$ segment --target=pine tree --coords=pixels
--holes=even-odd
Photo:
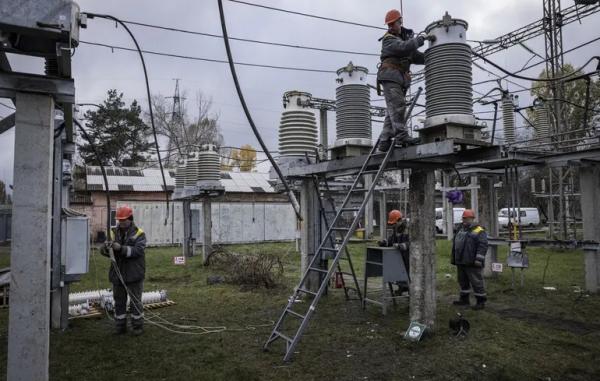
[[[90,110],[85,113],[87,131],[102,160],[103,164],[127,167],[133,167],[147,162],[150,157],[149,152],[152,146],[148,139],[151,132],[151,128],[140,119],[141,108],[135,99],[127,109],[123,99],[123,93],[117,93],[117,89],[108,90],[107,98],[97,110]],[[93,147],[84,139],[80,147],[80,154],[86,165],[98,165]]]

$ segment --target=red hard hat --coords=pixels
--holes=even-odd
[[[402,213],[398,210],[393,210],[389,212],[388,217],[388,224],[394,224],[401,220],[402,218]]]
[[[387,24],[388,25],[393,23],[402,18],[402,16],[399,10],[395,9],[391,9],[393,10],[388,11],[385,18],[385,24]]]
[[[465,209],[463,213],[462,218],[475,218],[475,214],[473,210],[469,209]]]
[[[125,220],[132,216],[133,216],[133,212],[132,208],[126,205],[125,205],[118,207],[116,213],[116,219],[119,220]]]

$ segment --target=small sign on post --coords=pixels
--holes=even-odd
[[[503,264],[501,263],[492,263],[492,271],[495,272],[503,272]]]
[[[177,256],[173,257],[173,264],[176,265],[185,265],[186,263],[186,257],[184,256]]]
[[[417,342],[421,339],[427,328],[427,326],[413,321],[405,333],[404,338],[405,339],[409,341]]]

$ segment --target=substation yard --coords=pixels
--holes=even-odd
[[[437,333],[419,343],[406,342],[401,336],[408,325],[408,301],[402,301],[385,316],[374,305],[363,311],[358,301],[346,301],[341,290],[333,290],[321,301],[291,363],[282,363],[282,346],[263,353],[262,347],[270,332],[270,322],[278,317],[299,276],[299,255],[293,251],[293,244],[268,244],[229,246],[227,250],[280,254],[284,257],[285,284],[273,289],[251,289],[230,284],[207,285],[207,276],[219,274],[201,265],[201,258],[191,258],[185,267],[172,265],[172,257],[180,253],[180,248],[148,248],[146,289],[166,289],[177,305],[153,311],[174,323],[208,326],[226,326],[228,331],[204,335],[183,335],[171,333],[148,324],[146,335],[119,337],[112,335],[112,323],[107,317],[73,320],[68,331],[51,333],[50,376],[56,380],[116,380],[136,378],[142,380],[432,380],[600,380],[600,296],[578,292],[583,286],[583,257],[580,251],[551,251],[535,248],[529,250],[530,269],[526,271],[524,289],[511,290],[510,273],[505,271],[498,279],[487,281],[490,299],[485,311],[458,310],[450,304],[457,292],[455,268],[449,264],[449,242],[437,240]],[[107,280],[108,260],[94,251],[89,272],[71,291],[79,291],[111,287]],[[450,335],[447,321],[461,311],[472,325],[468,338],[458,339]],[[8,309],[0,309],[0,347],[7,347]],[[361,277],[365,244],[351,244],[350,248]],[[0,268],[9,265],[9,248],[0,248]],[[6,350],[0,353],[0,374],[6,375]],[[501,250],[499,262],[505,261],[506,253]],[[544,290],[542,286],[555,287],[556,291]],[[547,264],[545,285],[541,280]]]

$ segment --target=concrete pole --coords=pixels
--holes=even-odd
[[[316,190],[312,179],[303,179],[300,191],[300,201],[302,221],[301,224],[301,276],[305,273],[310,262],[313,258],[320,242],[316,242],[319,235],[319,223],[320,217]],[[316,292],[320,285],[319,273],[312,271],[305,285],[308,290]]]
[[[479,193],[480,197],[479,222],[486,230],[489,238],[490,237],[498,238],[497,199],[494,184],[494,178],[486,176],[479,179],[480,186]],[[492,272],[492,263],[497,262],[497,246],[489,245],[486,257],[484,271],[484,277],[491,277],[497,274]]]
[[[187,257],[191,257],[193,251],[191,246],[192,244],[191,235],[192,223],[191,218],[192,220],[191,207],[191,201],[187,200],[182,201],[183,217],[184,236],[183,241],[183,256]]]
[[[61,232],[62,196],[62,134],[58,138],[54,139],[53,168],[53,188],[52,221],[52,254],[51,265],[52,269],[51,274],[51,326],[53,329],[68,328],[62,326],[62,316],[63,296],[61,284],[62,277],[61,244]],[[55,125],[61,121],[55,120]],[[67,192],[66,197],[69,197]]]
[[[435,254],[435,231],[433,222],[435,217],[434,198],[435,180],[434,171],[428,170],[412,170],[410,178],[409,201],[412,206],[411,211],[409,232],[410,238],[410,303],[409,307],[410,319],[426,325],[434,331],[436,314],[436,277]]]
[[[600,164],[587,167],[580,168],[580,182],[581,206],[583,221],[583,239],[600,242]],[[587,291],[594,293],[600,292],[600,250],[585,250],[585,286]]]
[[[212,215],[211,200],[209,197],[205,197],[202,204],[203,210],[203,263],[206,265],[208,262],[209,256],[212,251]]]
[[[379,218],[380,222],[379,221],[380,227],[380,239],[383,239],[382,240],[387,238],[387,231],[386,233],[387,225],[387,199],[385,191],[382,190],[380,196],[380,214]]]
[[[322,108],[318,111],[320,111],[320,144],[322,147],[323,152],[322,153],[322,160],[328,160],[328,133],[327,108]]]
[[[52,168],[54,121],[54,101],[50,96],[21,93],[16,94],[16,105],[13,210],[13,225],[11,255],[11,281],[9,317],[7,375],[8,381],[48,380],[49,353],[50,305],[50,275],[52,196]]]
[[[364,216],[365,239],[371,239],[373,235],[374,207],[374,197],[370,197],[365,207]],[[367,189],[372,185],[373,181],[373,175],[365,175],[364,178],[365,185],[364,185]]]

